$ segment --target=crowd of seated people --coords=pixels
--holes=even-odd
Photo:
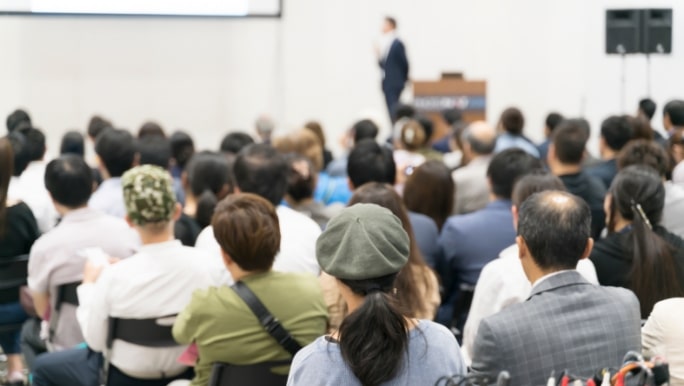
[[[636,116],[608,115],[598,130],[599,157],[593,157],[587,146],[591,131],[588,121],[551,112],[539,126],[545,137],[541,144],[532,143],[530,124],[516,106],[504,109],[495,126],[482,121],[465,123],[458,108],[443,111],[447,132],[434,132],[440,126],[408,105],[399,106],[389,141],[379,142],[380,126],[370,118],[352,122],[340,140],[343,153],[334,158],[321,123],[313,120],[292,131],[280,130],[266,114],[255,121],[254,135],[237,129],[227,133],[216,149],[196,149],[193,137],[181,129],[168,135],[158,123],[147,121],[134,133],[95,115],[84,130],[69,130],[61,139],[59,153],[52,156],[45,143],[51,131],[40,129],[26,110],[16,110],[7,117],[7,134],[0,139],[0,276],[23,268],[21,277],[0,277],[0,342],[6,369],[0,385],[216,386],[240,376],[233,384],[324,385],[428,385],[475,376],[491,384],[506,370],[512,385],[545,385],[550,375],[567,370],[586,380],[602,369],[618,369],[630,350],[668,361],[671,385],[684,385],[684,114],[684,101],[672,100],[663,106],[662,133],[655,129],[656,102],[641,99]]]

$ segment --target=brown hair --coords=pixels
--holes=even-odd
[[[280,234],[279,221],[274,206],[264,198],[250,193],[241,193],[228,196],[217,205],[212,221],[214,235],[222,250],[227,253],[240,268],[246,271],[267,271],[271,269],[276,256],[280,249]]]
[[[442,161],[432,160],[426,162],[414,170],[412,174],[407,178],[404,189],[403,200],[408,210],[426,215],[432,218],[435,222],[440,230],[453,209],[455,186],[449,169]]]
[[[649,141],[654,139],[654,133],[649,120],[642,116],[632,117],[634,116],[627,116],[628,121],[632,127],[632,139],[640,139],[649,140]]]
[[[6,229],[7,215],[7,203],[8,197],[7,197],[10,179],[13,174],[14,166],[14,159],[12,147],[9,139],[5,137],[6,138],[0,138],[0,236],[4,235]]]
[[[319,140],[320,145],[325,148],[326,140],[325,135],[322,127],[320,123],[316,121],[308,121],[303,127],[311,131]]]
[[[397,297],[400,308],[408,317],[427,313],[426,301],[419,289],[422,285],[428,292],[432,292],[429,270],[418,248],[407,211],[400,197],[390,185],[372,182],[359,187],[355,192],[348,205],[351,206],[358,203],[370,203],[379,205],[388,209],[401,220],[402,224],[410,239],[410,253],[408,262],[397,276],[395,283],[397,290]]]
[[[311,130],[303,128],[295,131],[285,136],[274,139],[274,146],[277,151],[283,154],[295,153],[309,158],[314,166],[316,172],[322,170],[323,166],[323,152],[319,139]]]
[[[622,149],[617,158],[618,169],[623,169],[632,165],[647,165],[654,169],[663,177],[668,175],[672,167],[670,158],[667,152],[658,143],[641,139],[632,141]]]
[[[427,139],[425,130],[419,122],[415,120],[408,120],[402,127],[401,131],[400,140],[402,144],[406,149],[406,150],[413,151],[417,150],[423,147]]]
[[[524,123],[525,123],[523,114],[518,108],[512,107],[503,111],[500,119],[500,123],[505,131],[511,134],[516,135],[520,135],[523,133]]]

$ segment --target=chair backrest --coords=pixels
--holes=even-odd
[[[20,298],[19,295],[20,287],[27,284],[28,268],[28,261],[29,255],[25,254],[9,258],[4,258],[0,259],[0,304],[18,302]]]
[[[149,347],[170,347],[179,346],[172,336],[172,328],[176,315],[170,315],[156,318],[142,319],[129,319],[109,317],[109,326],[107,340],[107,348],[111,349],[114,340],[122,340],[137,345]]]
[[[266,386],[285,386],[287,382],[289,368],[291,360],[266,362],[250,365],[233,365],[222,363],[214,363],[213,366],[209,386],[253,385]]]
[[[475,287],[474,285],[464,284],[459,285],[459,294],[454,303],[452,316],[451,329],[460,344],[462,343],[462,331],[464,326],[472,303]]]
[[[70,304],[75,306],[79,306],[79,302],[77,293],[77,289],[81,282],[72,282],[57,286],[57,295],[55,303],[55,307],[58,311],[64,303]]]

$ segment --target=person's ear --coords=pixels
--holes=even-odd
[[[588,238],[587,243],[585,247],[585,249],[580,259],[580,260],[588,258],[590,255],[594,245],[594,241],[593,238]]]
[[[511,209],[513,221],[514,228],[517,229],[518,225],[518,220],[519,218],[518,213],[519,215],[517,206],[513,205],[512,205]]]
[[[516,243],[518,247],[518,251],[519,259],[523,260],[529,258],[529,251],[525,241],[522,236],[517,236],[516,239]]]
[[[556,158],[555,149],[555,145],[551,142],[548,149],[547,158],[546,162],[549,164]]]
[[[355,189],[354,185],[349,177],[348,176],[347,181],[348,187],[351,192],[353,192]]]
[[[174,221],[178,221],[181,216],[182,212],[182,207],[180,203],[176,203],[172,219]]]
[[[181,175],[181,184],[184,190],[185,189],[189,189],[189,181],[187,171],[183,171]]]
[[[221,250],[221,255],[225,266],[227,267],[231,266],[235,263],[231,256],[222,249]]]

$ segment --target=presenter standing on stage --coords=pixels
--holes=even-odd
[[[376,48],[376,52],[379,64],[383,72],[382,87],[391,121],[394,123],[396,119],[396,111],[402,91],[408,79],[409,65],[404,45],[402,41],[398,39],[396,31],[397,25],[396,20],[391,17],[386,17],[383,24],[382,30],[383,34],[380,43]]]

